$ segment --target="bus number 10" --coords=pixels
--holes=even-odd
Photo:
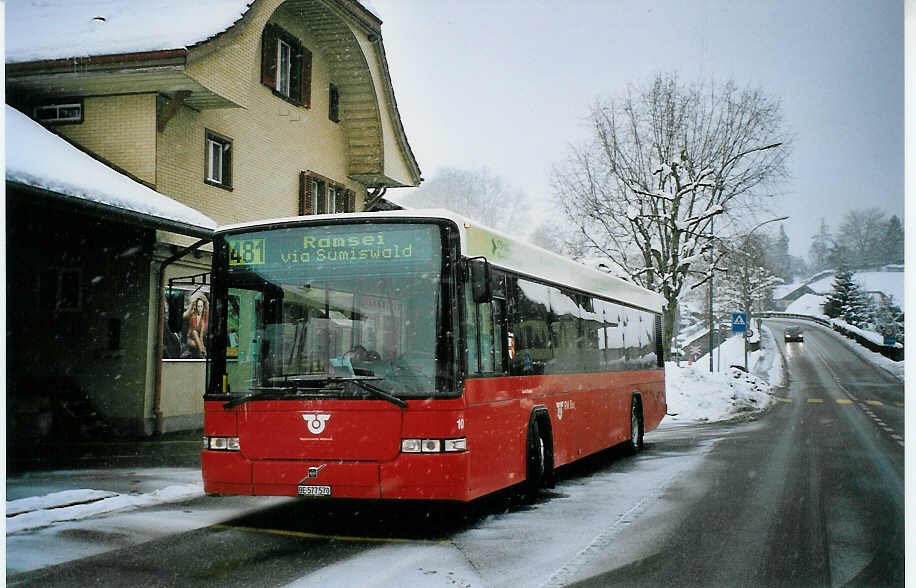
[[[264,239],[245,239],[229,241],[229,265],[257,265],[265,263],[265,250]]]

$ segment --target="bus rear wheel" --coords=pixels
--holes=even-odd
[[[643,417],[641,403],[636,395],[631,399],[630,422],[630,435],[627,444],[628,453],[635,454],[643,447],[644,441],[644,432]]]
[[[534,496],[541,487],[552,487],[552,458],[547,434],[536,419],[532,419],[528,431],[526,447],[526,493],[530,496]]]

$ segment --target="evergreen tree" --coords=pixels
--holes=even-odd
[[[866,295],[853,280],[853,272],[846,267],[842,267],[836,273],[833,285],[834,289],[832,293],[828,295],[828,299],[825,305],[825,313],[834,318],[839,318],[851,325],[864,328],[870,321],[870,304]]]

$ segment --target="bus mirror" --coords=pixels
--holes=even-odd
[[[473,299],[475,303],[484,303],[491,301],[491,290],[490,267],[486,259],[482,257],[477,257],[469,260],[470,272],[470,280]]]

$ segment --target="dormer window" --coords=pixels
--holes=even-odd
[[[277,25],[267,24],[262,35],[262,83],[268,87],[278,96],[298,106],[310,107],[312,53],[294,36]]]

